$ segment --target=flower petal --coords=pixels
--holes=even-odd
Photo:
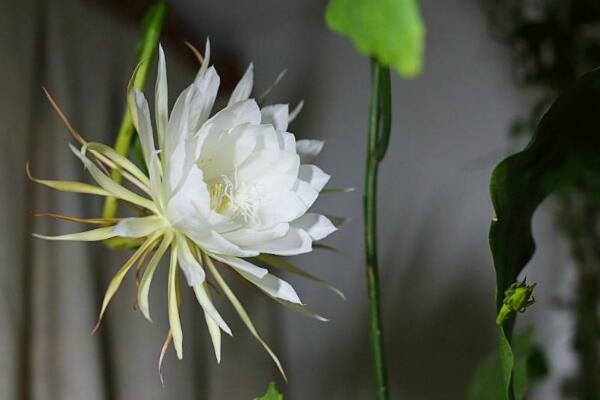
[[[271,274],[267,274],[261,278],[257,278],[257,277],[244,271],[240,270],[233,265],[230,265],[241,275],[247,280],[252,283],[268,295],[273,298],[284,300],[296,304],[302,304],[296,292],[291,285],[287,282]]]
[[[144,237],[166,226],[165,220],[161,217],[157,216],[149,216],[147,217],[142,217],[126,218],[122,220],[113,227],[113,232],[115,236],[139,238]]]
[[[309,163],[310,162],[319,155],[324,145],[324,141],[318,140],[298,140],[296,143],[296,148],[299,155],[303,164]]]
[[[214,67],[210,67],[202,76],[197,78],[194,83],[197,89],[190,101],[189,122],[189,134],[197,132],[204,123],[205,123],[209,116],[215,101],[220,83],[220,78]]]
[[[159,57],[157,75],[155,87],[155,112],[157,133],[159,148],[164,148],[164,139],[166,132],[168,121],[168,86],[165,57],[162,47],[159,45]]]
[[[240,101],[247,100],[250,96],[253,86],[253,65],[254,64],[250,63],[245,73],[236,86],[228,102],[228,106],[232,104],[236,103]]]
[[[27,163],[26,170],[27,176],[33,181],[40,184],[59,191],[69,192],[98,195],[103,196],[112,196],[112,193],[100,187],[81,182],[73,181],[49,180],[40,179],[34,178],[31,174],[29,169],[29,165]]]
[[[208,37],[207,37],[206,41],[205,48],[204,58],[198,73],[198,77],[199,77],[203,76],[206,72],[210,63],[211,53],[210,41]]]
[[[109,227],[104,227],[82,232],[66,234],[62,235],[54,236],[49,236],[37,234],[32,234],[33,236],[41,239],[57,241],[58,240],[63,241],[99,241],[109,239],[118,235],[113,231],[113,226]]]
[[[87,158],[84,153],[70,144],[70,147],[72,151],[82,162],[97,183],[104,189],[112,193],[113,196],[123,200],[125,200],[155,212],[157,211],[153,202],[123,187],[104,174],[98,167]]]
[[[154,235],[149,238],[140,246],[129,260],[119,269],[110,282],[105,294],[102,304],[97,323],[93,331],[95,332],[99,327],[106,309],[115,293],[118,289],[128,271],[132,268],[134,264],[145,251],[153,244],[158,235]]]
[[[308,213],[291,222],[291,226],[305,230],[311,237],[314,241],[321,240],[337,230],[336,226],[326,217],[322,215],[313,213]]]
[[[198,220],[186,219],[188,220],[183,220],[173,225],[201,248],[211,253],[222,255],[229,255],[243,257],[252,257],[258,255],[257,251],[243,249],[227,240],[223,236],[211,229],[210,225],[207,225]]]
[[[149,302],[148,298],[151,282],[155,271],[161,259],[173,240],[173,236],[171,233],[167,233],[156,251],[150,260],[143,274],[137,294],[138,306],[143,315],[148,321],[153,322],[150,315]]]
[[[318,197],[318,191],[312,186],[308,183],[302,180],[298,179],[295,184],[293,188],[293,192],[301,199],[307,209],[311,207]]]
[[[297,105],[290,113],[288,119],[288,123],[290,123],[294,121],[297,117],[303,108],[304,104],[304,100],[301,100]]]
[[[221,358],[221,330],[217,323],[211,318],[207,312],[204,312],[204,316],[211,340],[215,354],[216,359],[218,364],[220,364]]]
[[[219,273],[212,262],[209,257],[204,257],[208,268],[223,291],[248,329],[252,334],[263,346],[275,363],[285,380],[287,380],[280,361],[262,338],[256,329],[252,321],[244,308],[240,302]]]
[[[225,332],[230,335],[232,335],[231,330],[222,318],[214,306],[210,298],[206,281],[193,287],[196,297],[199,303],[203,309],[210,317],[213,321],[217,323],[220,328]]]
[[[261,253],[266,253],[280,255],[294,255],[306,253],[312,251],[312,239],[308,233],[301,229],[290,227],[290,228],[287,234],[281,238],[251,246],[244,247],[246,249],[251,250],[255,250]]]
[[[137,109],[136,118],[133,120],[139,137],[146,165],[149,166],[151,154],[155,151],[155,147],[148,103],[143,93],[137,90],[134,91],[135,105]]]
[[[286,259],[282,257],[277,256],[268,254],[261,254],[256,258],[260,261],[274,268],[282,269],[283,270],[294,274],[313,281],[323,286],[332,291],[344,300],[346,299],[345,295],[338,289],[325,281],[301,269],[290,262]]]
[[[177,255],[177,246],[173,245],[171,250],[170,263],[168,281],[168,308],[169,324],[173,337],[173,341],[177,356],[180,361],[183,357],[183,336],[179,314],[179,300],[177,278],[178,278]]]
[[[276,130],[284,132],[287,131],[288,126],[289,108],[288,104],[277,104],[264,107],[261,109],[262,123],[265,124],[270,124],[274,126]]]
[[[180,94],[175,103],[168,121],[166,133],[164,140],[163,156],[165,165],[167,166],[177,160],[177,158],[173,159],[173,153],[175,149],[180,143],[184,143],[187,138],[189,131],[189,118],[190,102],[198,88],[193,84],[191,84]]]
[[[177,256],[180,267],[184,273],[189,286],[193,287],[202,283],[205,279],[205,274],[204,270],[192,253],[187,242],[187,239],[181,234],[176,234],[177,246]]]
[[[87,144],[86,147],[90,152],[96,152],[106,157],[121,169],[129,173],[144,185],[149,186],[148,177],[132,162],[127,158],[117,152],[111,147],[101,143],[92,142]]]
[[[268,270],[264,268],[259,267],[243,259],[236,257],[211,254],[211,257],[217,260],[233,267],[237,270],[250,274],[258,278],[262,278],[268,274]]]
[[[263,229],[242,228],[221,234],[223,237],[233,243],[239,246],[247,246],[279,238],[285,235],[289,229],[289,224],[285,223],[281,223],[269,228]]]
[[[314,165],[307,165],[305,164],[300,166],[299,171],[298,178],[310,184],[316,191],[320,192],[330,179],[330,175],[327,174],[322,170],[318,167]]]

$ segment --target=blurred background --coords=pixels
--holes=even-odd
[[[201,311],[188,291],[183,291],[185,358],[180,363],[170,351],[164,364],[165,386],[161,387],[157,371],[158,356],[167,330],[165,268],[158,271],[151,298],[155,323],[150,325],[132,307],[135,296],[134,278],[127,279],[109,308],[100,331],[90,336],[107,283],[127,254],[96,244],[45,242],[31,238],[31,232],[56,233],[77,230],[77,226],[32,218],[31,211],[65,212],[72,215],[97,216],[102,203],[85,196],[59,194],[27,181],[24,170],[29,159],[34,176],[55,179],[84,179],[85,172],[66,147],[70,137],[42,94],[41,85],[49,90],[78,130],[90,140],[112,143],[121,117],[141,19],[150,1],[86,0],[4,0],[0,27],[0,398],[10,400],[77,400],[250,399],[263,393],[269,381],[276,380],[288,399],[369,399],[373,390],[365,293],[361,191],[363,180],[369,89],[369,64],[348,42],[326,29],[323,17],[325,1],[171,0],[161,41],[166,53],[171,102],[193,77],[197,62],[182,42],[186,39],[202,50],[207,35],[211,38],[214,62],[223,81],[222,97],[226,98],[250,61],[255,61],[256,91],[261,93],[284,68],[288,72],[269,100],[295,104],[304,98],[306,107],[290,129],[300,138],[319,138],[328,142],[317,163],[333,176],[331,186],[359,188],[355,193],[325,195],[316,206],[319,211],[353,218],[349,224],[325,241],[340,253],[317,251],[294,261],[340,288],[348,298],[346,302],[310,282],[288,277],[311,308],[331,319],[325,324],[295,314],[235,284],[263,335],[281,357],[290,382],[282,382],[272,362],[223,299],[216,299],[236,336],[224,339],[222,365],[216,365]],[[475,368],[495,347],[494,274],[486,236],[493,213],[488,194],[489,174],[500,159],[526,144],[529,118],[535,120],[544,107],[541,103],[585,68],[578,64],[548,84],[556,76],[530,81],[541,71],[519,57],[524,51],[514,34],[524,19],[544,18],[535,4],[560,2],[527,1],[531,8],[514,15],[516,2],[472,0],[420,1],[427,30],[425,73],[412,81],[393,78],[393,118],[391,147],[380,169],[380,256],[383,309],[392,398],[414,400],[463,399]],[[526,271],[528,281],[537,282],[536,303],[520,320],[518,330],[534,325],[536,341],[546,354],[550,375],[533,389],[530,399],[547,400],[570,398],[568,386],[581,373],[573,348],[576,317],[567,307],[578,287],[577,269],[570,252],[572,247],[555,215],[565,207],[562,198],[546,201],[533,222],[539,249]],[[565,24],[558,18],[543,23],[560,42]],[[546,60],[542,48],[540,66],[554,63]]]

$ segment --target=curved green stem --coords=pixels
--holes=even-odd
[[[136,65],[139,66],[135,75],[132,87],[138,90],[142,90],[146,81],[151,60],[155,52],[158,45],[161,30],[166,14],[166,0],[159,0],[148,12],[144,20],[144,33],[138,45]],[[122,155],[127,156],[129,151],[134,131],[132,118],[126,105],[123,117],[114,147],[117,152]],[[118,206],[117,199],[110,197],[105,200],[103,218],[111,218],[116,216]],[[117,182],[122,182],[122,175],[114,169],[111,174],[113,180]]]
[[[389,69],[372,60],[371,97],[369,123],[364,201],[365,242],[366,256],[367,285],[370,319],[370,339],[373,355],[377,400],[387,400],[389,396],[382,328],[382,321],[380,305],[380,294],[378,272],[377,251],[377,178],[378,164],[383,158],[387,149],[389,141],[391,114],[391,100],[390,77]]]

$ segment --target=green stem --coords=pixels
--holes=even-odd
[[[383,339],[377,256],[377,177],[378,165],[385,155],[389,141],[391,114],[391,100],[390,77],[389,69],[380,65],[373,59],[371,77],[371,97],[369,123],[364,201],[365,236],[367,284],[370,319],[370,339],[373,356],[377,400],[387,400],[389,396]]]
[[[144,33],[138,45],[136,66],[138,66],[132,86],[132,89],[143,90],[147,77],[151,59],[152,59],[158,45],[161,29],[165,18],[166,10],[166,0],[160,0],[148,11],[144,20]],[[126,105],[123,117],[114,147],[117,152],[122,155],[127,156],[129,151],[134,131],[132,118]],[[105,199],[103,215],[104,218],[111,218],[116,216],[118,205],[117,199],[112,197]],[[115,182],[122,182],[122,175],[114,169],[111,174],[112,178]]]

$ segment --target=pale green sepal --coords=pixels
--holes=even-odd
[[[106,309],[112,298],[120,286],[125,276],[139,258],[153,243],[159,235],[155,234],[149,238],[137,249],[133,255],[117,272],[110,282],[105,294],[96,326],[94,328],[93,332],[95,332],[99,327]]]
[[[141,207],[143,207],[156,213],[159,213],[154,203],[150,200],[130,191],[114,181],[103,173],[84,153],[72,145],[69,145],[72,151],[82,162],[88,170],[96,182],[104,189],[110,192],[113,196],[123,200],[128,201]]]
[[[252,321],[244,308],[215,267],[211,259],[207,255],[204,258],[207,265],[213,276],[225,294],[248,329],[252,334],[262,345],[271,357],[284,379],[288,381],[279,359],[262,338],[256,329]]]
[[[27,176],[33,181],[40,184],[59,191],[98,195],[103,196],[111,196],[113,194],[104,189],[96,186],[81,182],[72,181],[52,180],[46,180],[34,178],[31,174],[29,168],[29,164],[26,164],[26,170]]]
[[[111,238],[117,235],[113,231],[113,226],[107,227],[99,228],[83,232],[74,233],[55,236],[49,236],[37,234],[31,234],[35,237],[47,240],[62,241],[99,241]]]
[[[152,279],[155,271],[159,263],[172,241],[173,237],[172,233],[166,232],[160,245],[150,260],[143,274],[138,291],[138,306],[143,315],[148,321],[153,322],[150,315],[149,300],[149,292]]]
[[[183,336],[179,314],[178,305],[177,282],[179,269],[177,265],[177,246],[175,241],[171,248],[171,252],[168,282],[168,312],[170,328],[173,336],[173,343],[178,359],[183,359],[183,350],[182,346],[183,342]]]
[[[87,144],[87,149],[91,151],[95,151],[105,156],[109,159],[116,165],[120,168],[129,173],[137,179],[143,184],[149,188],[150,186],[149,180],[147,176],[132,162],[127,158],[119,153],[111,147],[101,143],[92,142]]]

